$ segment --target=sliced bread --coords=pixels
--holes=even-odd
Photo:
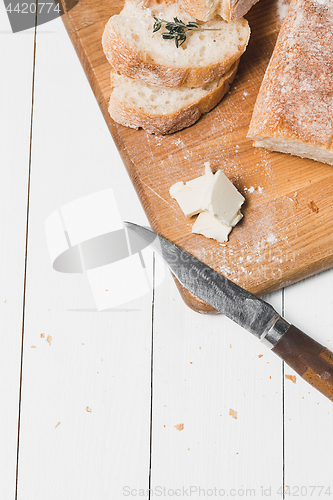
[[[176,2],[167,1],[162,3],[152,0],[127,0],[125,6],[120,15],[113,16],[106,25],[102,41],[104,51],[109,62],[116,71],[128,77],[143,81],[148,84],[162,87],[175,88],[185,85],[191,87],[200,87],[220,77],[237,61],[246,48],[250,34],[249,26],[246,20],[242,19],[228,23],[218,16],[201,26],[212,31],[188,32],[185,43],[177,48],[173,39],[167,40],[162,38],[163,27],[153,34],[154,17],[170,21],[176,17],[186,24],[195,21],[193,17],[181,10]]]
[[[275,151],[283,152],[327,163],[333,164],[333,115],[332,111],[333,79],[333,0],[292,0],[287,16],[281,29],[275,49],[265,75],[255,106],[249,130],[248,137],[255,141],[255,145]]]
[[[227,21],[238,19],[245,15],[258,0],[178,0],[184,10],[199,20],[207,21],[218,14]]]
[[[202,87],[192,89],[185,87],[174,89],[153,86],[127,77],[112,71],[111,76],[112,93],[110,98],[109,113],[116,122],[129,127],[138,129],[142,128],[150,133],[159,134],[171,134],[195,123],[203,113],[206,113],[216,106],[228,90],[236,74],[238,63],[237,60],[227,73],[218,79]]]

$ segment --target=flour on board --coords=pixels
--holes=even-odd
[[[281,22],[284,20],[284,19],[287,13],[289,6],[290,1],[288,0],[278,0],[277,7],[277,11],[280,23]]]

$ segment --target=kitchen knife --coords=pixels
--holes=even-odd
[[[252,294],[226,278],[173,243],[149,229],[126,221],[127,228],[143,240],[161,255],[175,276],[184,287],[247,330],[269,347],[304,379],[333,402],[333,353],[281,317],[270,304]]]

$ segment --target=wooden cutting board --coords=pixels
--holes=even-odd
[[[124,127],[113,122],[109,116],[107,109],[110,92],[110,67],[102,51],[101,40],[103,29],[110,16],[119,12],[124,4],[121,0],[80,0],[76,7],[62,17],[108,126],[151,224],[154,229],[233,281],[257,295],[262,295],[332,267],[333,261],[333,167],[312,161],[255,148],[246,135],[256,97],[266,68],[272,53],[288,0],[260,0],[247,15],[252,34],[246,53],[242,56],[238,72],[229,92],[217,107],[191,127],[169,136],[156,136]],[[209,161],[213,170],[222,169],[246,198],[243,208],[244,218],[232,232],[226,246],[191,232],[192,220],[185,219],[177,203],[169,194],[169,187],[179,180],[186,181],[204,174],[204,164]],[[214,310],[179,286],[182,296],[189,306],[200,312],[214,312]]]

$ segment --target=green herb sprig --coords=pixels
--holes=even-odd
[[[198,23],[194,22],[189,22],[187,25],[176,17],[173,18],[173,22],[168,21],[154,17],[155,22],[153,28],[153,34],[161,29],[164,24],[167,31],[162,33],[162,38],[166,40],[174,39],[177,48],[181,46],[186,40],[187,36],[187,32],[200,31],[220,31],[217,29],[212,29],[202,28]]]

